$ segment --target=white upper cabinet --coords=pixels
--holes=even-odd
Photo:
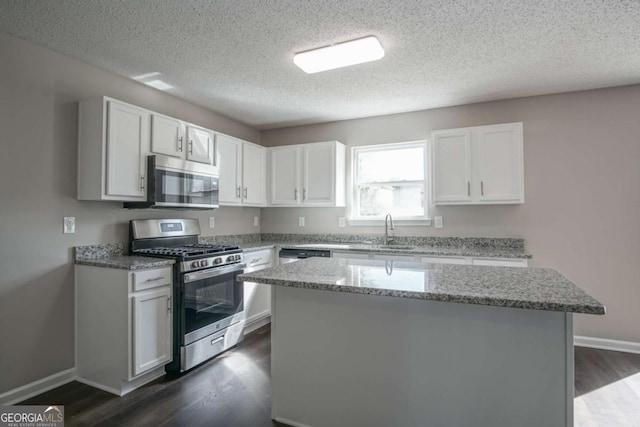
[[[243,142],[242,153],[242,160],[243,204],[248,205],[262,206],[266,205],[266,185],[267,181],[266,177],[267,157],[267,149],[258,145],[247,142]]]
[[[299,204],[300,174],[300,145],[289,146],[272,148],[269,149],[270,159],[270,171],[271,175],[270,186],[270,205],[290,206]]]
[[[146,199],[146,158],[150,144],[150,114],[147,110],[106,97],[101,97],[80,102],[78,156],[78,199],[85,200],[141,201]]]
[[[183,122],[183,121],[156,113],[152,113],[151,124],[151,152],[154,153],[188,160],[208,164],[214,164],[214,136],[213,131]]]
[[[221,134],[216,134],[219,174],[219,200],[221,205],[266,206],[266,166],[267,148]]]
[[[170,117],[157,114],[152,114],[151,121],[151,151],[155,153],[181,158],[185,157],[184,137],[185,129],[182,121]]]
[[[186,149],[186,159],[189,160],[209,164],[214,164],[214,136],[213,132],[207,129],[194,126],[195,125],[186,125],[186,140],[187,144]]]
[[[437,131],[432,134],[433,154],[434,161],[433,166],[434,202],[471,202],[471,132],[467,129]]]
[[[433,196],[435,204],[513,204],[524,203],[523,123],[510,123],[495,125],[436,131],[432,132],[432,148]]]
[[[323,142],[270,148],[270,170],[271,176],[270,205],[275,206],[345,206],[346,200],[345,194],[346,150],[344,145],[336,141]]]
[[[480,183],[480,193],[478,199],[486,203],[500,202],[509,203],[524,203],[523,166],[523,132],[522,123],[479,127],[475,129],[477,169],[477,179]]]

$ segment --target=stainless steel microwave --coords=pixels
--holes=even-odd
[[[147,202],[124,202],[124,209],[214,209],[219,207],[219,180],[217,167],[159,155],[152,155],[147,157]]]

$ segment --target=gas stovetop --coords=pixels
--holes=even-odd
[[[173,246],[167,247],[161,246],[142,249],[137,249],[133,252],[140,254],[174,258],[187,259],[202,255],[208,255],[239,252],[239,248],[235,246],[215,245],[197,244],[188,244],[181,246]]]

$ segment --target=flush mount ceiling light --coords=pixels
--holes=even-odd
[[[294,63],[305,72],[309,74],[378,60],[385,56],[384,50],[376,37],[369,36],[364,38],[348,41],[320,48],[294,54]]]

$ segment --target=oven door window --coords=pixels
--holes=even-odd
[[[185,335],[243,311],[243,283],[237,281],[236,276],[241,272],[233,272],[184,284],[183,308]]]
[[[156,202],[180,204],[211,205],[218,205],[218,178],[202,175],[156,169],[155,172],[155,183],[156,181],[155,196]]]

